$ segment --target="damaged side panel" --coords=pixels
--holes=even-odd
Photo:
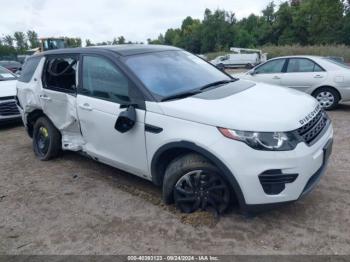
[[[42,81],[41,74],[45,66],[45,58],[43,56],[29,84],[27,83],[18,82],[17,87],[22,90],[18,94],[18,98],[24,112],[24,114],[22,114],[24,123],[27,123],[27,119],[30,114],[36,110],[41,110],[53,123],[60,131],[62,135],[62,149],[65,150],[79,151],[83,149],[85,142],[81,134],[79,121],[77,113],[76,102],[76,94],[71,92],[68,93],[63,91],[53,90],[44,88]]]

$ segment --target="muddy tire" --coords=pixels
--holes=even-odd
[[[39,159],[43,161],[47,161],[58,156],[61,150],[61,134],[51,122],[48,118],[44,117],[40,117],[35,123],[34,127],[33,138],[33,149],[35,154]]]
[[[230,186],[222,177],[218,168],[206,159],[198,154],[188,154],[177,158],[170,163],[166,170],[163,185],[163,199],[166,204],[174,203],[183,213],[191,213],[200,210],[216,211],[218,213],[223,213],[228,209],[231,203],[232,193]]]

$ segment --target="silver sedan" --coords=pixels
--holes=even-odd
[[[330,58],[313,56],[290,56],[286,57],[280,57],[272,59],[256,67],[244,74],[238,77],[251,80],[258,82],[261,82],[283,86],[296,89],[310,94],[316,98],[325,109],[330,110],[336,108],[339,102],[350,101],[350,67],[343,63]]]

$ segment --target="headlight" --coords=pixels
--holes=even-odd
[[[223,128],[218,128],[221,133],[226,137],[235,140],[240,141],[245,143],[252,148],[257,150],[268,151],[290,151],[295,149],[297,145],[300,141],[297,135],[293,132],[260,132],[240,131]]]

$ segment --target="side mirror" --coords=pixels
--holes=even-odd
[[[127,110],[120,113],[117,120],[115,124],[115,129],[121,133],[124,133],[132,129],[134,126],[136,122],[136,111],[134,106],[133,105],[129,105],[127,108]]]

